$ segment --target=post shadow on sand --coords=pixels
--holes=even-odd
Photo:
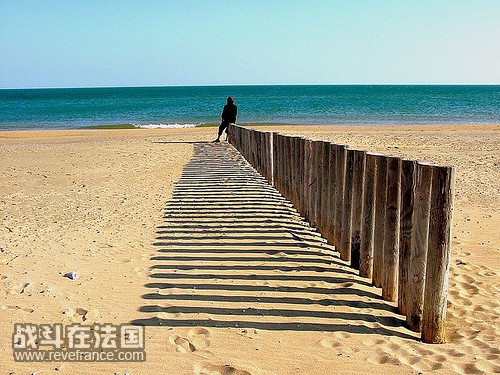
[[[165,210],[164,223],[157,228],[157,237],[154,245],[158,247],[158,255],[152,257],[151,281],[146,284],[147,291],[143,296],[146,303],[140,310],[146,317],[135,320],[133,324],[176,327],[224,327],[304,331],[341,331],[355,333],[391,335],[411,339],[417,338],[410,330],[394,329],[405,325],[403,317],[397,314],[394,306],[381,299],[378,290],[357,275],[319,235],[315,230],[302,220],[296,210],[228,144],[216,144],[195,142],[193,157],[184,169]]]

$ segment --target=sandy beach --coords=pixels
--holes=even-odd
[[[304,290],[292,294],[279,290],[280,304],[266,301],[274,292],[250,293],[251,286],[281,287],[278,276],[272,281],[263,280],[264,275],[288,275],[287,271],[259,271],[260,278],[245,280],[248,291],[238,294],[220,288],[210,293],[194,288],[184,294],[214,296],[213,300],[173,297],[182,295],[178,285],[168,290],[152,290],[162,248],[157,245],[160,232],[169,231],[164,209],[176,204],[172,197],[186,165],[193,158],[198,158],[198,167],[203,169],[203,145],[214,138],[216,128],[169,129],[34,131],[0,133],[0,295],[0,369],[2,374],[221,374],[225,375],[266,374],[483,374],[500,373],[500,305],[500,210],[499,206],[500,172],[500,125],[381,126],[379,127],[302,126],[258,127],[267,130],[331,141],[360,149],[456,167],[456,188],[447,326],[448,343],[441,345],[422,344],[416,335],[400,324],[390,304],[376,298],[381,294],[334,257],[344,288],[350,289],[349,304],[337,307],[335,298],[348,298],[327,291],[338,287],[331,282],[312,278],[315,272],[307,270],[305,278],[294,280],[289,287]],[[147,362],[121,362],[105,363],[14,363],[11,346],[14,323],[118,324],[149,320],[193,319],[258,322],[261,326],[231,324],[199,326],[150,324],[145,327]],[[216,271],[178,270],[165,260],[163,272],[192,276],[205,273],[216,274],[228,285],[236,271],[219,267]],[[304,250],[318,249],[325,256],[331,249],[312,233],[305,234]],[[344,329],[317,329],[331,311],[337,311]],[[253,246],[264,252],[276,247],[277,239],[271,235]],[[216,316],[223,306],[250,316]],[[294,232],[284,233],[283,244],[295,244]],[[285,314],[292,308],[310,313],[297,317]],[[78,271],[79,279],[71,280],[63,275],[71,271]],[[147,311],[152,302],[162,304],[162,310]],[[296,321],[312,329],[290,329]],[[279,309],[285,313],[266,316],[268,309]],[[196,313],[200,306],[213,313]],[[206,270],[212,263],[199,260]],[[360,325],[356,313],[366,316]],[[159,297],[156,301],[147,300],[153,293]],[[182,240],[189,243],[193,231]],[[248,259],[233,264],[248,264]],[[322,291],[313,296],[311,289]],[[245,209],[253,209],[250,200]],[[270,262],[260,261],[262,267]]]

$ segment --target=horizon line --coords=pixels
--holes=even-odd
[[[313,83],[309,84],[301,83],[282,83],[278,84],[268,83],[232,83],[228,84],[193,84],[153,85],[142,85],[120,86],[35,86],[31,87],[27,86],[23,87],[0,87],[0,90],[47,89],[80,89],[131,88],[151,88],[174,87],[224,87],[247,86],[499,86],[500,83]]]

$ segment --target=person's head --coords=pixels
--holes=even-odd
[[[234,99],[233,98],[229,96],[227,99],[227,104],[232,104],[234,103]]]

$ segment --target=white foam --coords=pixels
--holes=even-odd
[[[157,124],[133,124],[134,127],[139,128],[149,129],[162,128],[171,128],[169,129],[178,128],[191,128],[195,127],[201,124],[181,124],[177,123],[165,124],[159,123]]]

